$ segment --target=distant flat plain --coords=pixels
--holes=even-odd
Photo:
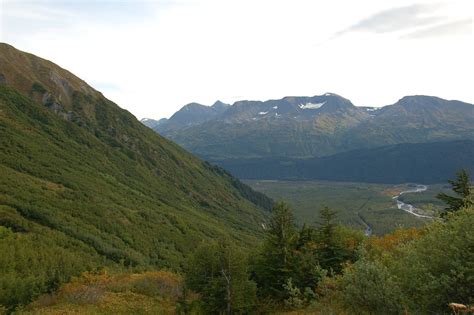
[[[337,212],[337,220],[342,224],[362,229],[366,229],[366,224],[370,225],[374,234],[381,235],[388,233],[400,227],[419,227],[430,221],[429,219],[418,218],[397,208],[396,203],[392,198],[408,188],[410,184],[395,185],[345,182],[317,181],[288,181],[266,180],[245,180],[246,183],[256,190],[265,193],[276,201],[286,201],[292,208],[298,223],[315,224],[318,220],[318,211],[326,205]],[[443,204],[434,196],[441,191],[447,192],[450,188],[443,184],[429,185],[428,190],[420,193],[405,194],[400,197],[401,201],[412,204],[416,207],[422,209],[424,214],[431,215],[436,215],[437,211],[443,209]]]

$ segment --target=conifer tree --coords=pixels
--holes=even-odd
[[[258,284],[260,293],[265,296],[272,296],[280,299],[284,297],[284,285],[291,276],[293,265],[293,251],[297,236],[294,218],[290,208],[284,203],[276,203],[272,209],[273,214],[270,220],[265,241],[254,265],[254,277]]]
[[[320,212],[319,217],[320,215],[319,241],[322,247],[318,250],[319,262],[321,267],[327,270],[331,270],[338,273],[341,269],[341,265],[344,260],[345,256],[343,252],[343,248],[338,243],[335,236],[335,231],[336,225],[335,220],[337,213],[325,206]]]
[[[291,247],[294,240],[296,232],[295,227],[295,221],[292,213],[290,208],[284,203],[277,203],[273,209],[273,215],[270,221],[268,239],[269,243],[273,245],[276,252],[277,253],[282,264],[282,266],[287,266],[291,252]]]
[[[445,208],[446,212],[443,213],[444,216],[446,213],[458,211],[459,209],[473,205],[471,190],[471,182],[469,174],[464,168],[456,174],[457,178],[454,180],[448,180],[452,187],[453,192],[459,197],[452,196],[444,193],[438,193],[437,198],[447,203],[448,207]]]
[[[223,240],[215,244],[205,245],[198,248],[193,256],[188,262],[187,270],[185,280],[186,285],[192,290],[201,294],[201,298],[203,305],[202,311],[207,314],[217,314],[248,313],[253,307],[255,302],[256,288],[255,283],[249,280],[249,275],[247,267],[247,261],[245,255],[227,240]]]

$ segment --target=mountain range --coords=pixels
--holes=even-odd
[[[333,159],[345,164],[350,162],[341,161],[342,153],[354,151],[354,154],[345,154],[346,159],[369,158],[375,154],[383,161],[392,161],[389,155],[385,158],[379,154],[401,155],[406,153],[407,144],[440,143],[436,146],[447,161],[458,161],[454,165],[472,165],[467,160],[462,162],[448,151],[455,144],[445,145],[451,141],[474,140],[474,105],[458,101],[449,101],[437,97],[420,95],[404,97],[394,104],[381,107],[356,107],[347,99],[331,92],[320,96],[308,97],[287,97],[277,100],[261,101],[241,101],[226,106],[218,113],[211,107],[194,104],[186,105],[169,119],[152,128],[156,131],[176,142],[197,155],[224,167],[238,176],[247,178],[254,168],[244,171],[244,165],[255,165],[257,159],[260,170],[276,179],[281,172],[269,172],[275,170],[279,164],[274,161],[295,160],[289,164],[298,164],[299,172],[292,172],[291,177],[300,179],[309,178],[340,178],[339,173],[349,174],[341,169],[332,176],[315,173],[315,168],[305,171],[303,165],[310,165],[300,160],[322,161],[321,158],[326,157],[325,161]],[[414,176],[398,177],[381,173],[381,178],[389,179],[397,177],[397,181],[407,181]],[[419,170],[414,177],[421,180],[428,178],[428,174]],[[418,160],[422,158],[429,159],[428,153],[417,150]],[[364,176],[348,176],[355,180],[363,180]],[[374,150],[391,145],[391,150]],[[360,156],[360,150],[369,150],[365,156]],[[433,175],[429,180],[437,180],[441,177]],[[385,170],[389,173],[390,167],[387,163]],[[432,145],[421,147],[431,149]],[[366,162],[359,160],[360,166]],[[193,114],[196,109],[196,118]],[[371,177],[371,180],[380,181]]]

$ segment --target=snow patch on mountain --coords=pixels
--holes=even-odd
[[[301,104],[298,106],[302,109],[318,109],[326,103],[326,101],[322,103],[311,103]]]
[[[257,114],[261,115],[265,115],[269,112],[260,112]]]

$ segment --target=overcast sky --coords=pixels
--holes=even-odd
[[[0,41],[50,60],[69,70],[103,93],[110,99],[137,116],[155,118],[168,117],[185,104],[195,101],[209,106],[217,100],[231,103],[243,99],[262,100],[280,98],[284,96],[311,96],[331,92],[344,96],[359,106],[380,106],[394,103],[404,95],[425,94],[474,103],[474,73],[473,0],[424,1],[400,0],[331,0],[325,1],[197,0],[116,1],[46,0],[0,0]]]

